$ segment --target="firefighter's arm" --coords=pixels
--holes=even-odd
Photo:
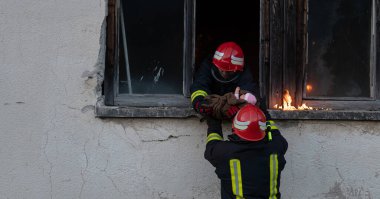
[[[208,66],[207,62],[203,62],[200,67],[196,74],[195,74],[193,83],[190,88],[191,98],[192,107],[193,107],[195,111],[203,115],[209,115],[212,109],[203,107],[202,105],[206,103],[205,102],[204,97],[210,94],[210,89],[211,79],[210,72],[211,68]]]
[[[214,167],[216,166],[218,161],[218,157],[220,156],[221,151],[217,150],[218,146],[223,143],[223,135],[222,131],[221,120],[219,120],[209,117],[207,120],[208,127],[207,134],[207,138],[206,149],[204,155],[205,159],[207,159]]]

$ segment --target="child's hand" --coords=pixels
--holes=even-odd
[[[246,93],[243,98],[245,100],[249,103],[253,105],[255,105],[257,101],[256,97],[252,94],[250,93]]]
[[[234,94],[236,98],[237,99],[242,99],[238,97],[241,95],[240,94],[240,87],[236,87],[235,92],[234,90]]]

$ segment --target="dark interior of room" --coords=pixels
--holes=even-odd
[[[259,77],[259,40],[260,8],[260,0],[248,1],[241,0],[229,1],[224,1],[209,0],[205,1],[196,1],[196,35],[195,58],[195,71],[197,70],[202,60],[208,56],[213,54],[218,46],[220,44],[227,41],[233,41],[240,45],[243,50],[245,57],[245,66],[250,67],[254,78],[258,83]]]

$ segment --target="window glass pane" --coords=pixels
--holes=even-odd
[[[137,1],[127,0],[121,1],[121,7],[124,18],[120,19],[120,44],[119,89],[119,93],[148,94],[182,94],[183,84],[183,59],[184,27],[184,0],[141,0]],[[126,35],[126,40],[122,36]],[[127,54],[127,60],[124,55]]]
[[[370,87],[371,25],[371,20],[372,0],[309,0],[308,27],[308,63],[306,67],[306,87],[305,91],[307,97],[370,97]]]

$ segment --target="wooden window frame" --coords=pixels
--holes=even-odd
[[[306,57],[306,47],[307,37],[306,33],[307,17],[307,0],[289,0],[285,1],[279,0],[269,0],[268,5],[270,14],[269,31],[269,63],[263,63],[261,67],[263,70],[261,74],[265,79],[261,83],[269,87],[265,91],[264,96],[268,96],[268,106],[274,118],[285,119],[327,119],[350,120],[380,120],[380,49],[379,51],[380,29],[379,0],[374,0],[374,6],[373,11],[375,11],[374,20],[375,35],[374,56],[374,68],[377,77],[374,83],[376,100],[365,100],[345,101],[339,100],[315,100],[305,99],[303,95]],[[283,105],[283,92],[286,88],[293,98],[292,104],[296,106],[301,106],[304,102],[309,106],[314,107],[326,108],[331,110],[285,111],[272,108],[277,104]]]
[[[195,0],[185,0],[185,19],[184,27],[186,31],[184,33],[184,46],[184,50],[183,91],[183,95],[160,95],[148,94],[142,95],[135,94],[126,96],[126,95],[118,93],[118,80],[117,76],[118,72],[118,43],[119,45],[118,36],[118,14],[119,16],[118,3],[121,0],[108,0],[108,15],[106,19],[107,25],[105,67],[103,89],[103,96],[99,98],[95,109],[95,113],[97,117],[167,117],[182,118],[196,115],[190,105],[189,94],[189,90],[192,80],[192,74],[194,62],[194,54],[195,36],[194,32],[195,24]]]
[[[108,3],[107,30],[107,35],[106,46],[107,50],[106,55],[106,62],[104,84],[104,104],[110,106],[120,106],[143,107],[189,107],[189,90],[192,80],[192,74],[194,62],[194,45],[195,41],[194,32],[195,20],[193,20],[194,16],[194,0],[185,0],[184,35],[184,48],[183,71],[183,94],[130,94],[120,94],[118,91],[118,67],[119,59],[118,55],[119,43],[119,34],[118,27],[120,11],[118,10],[120,0],[109,0]]]

